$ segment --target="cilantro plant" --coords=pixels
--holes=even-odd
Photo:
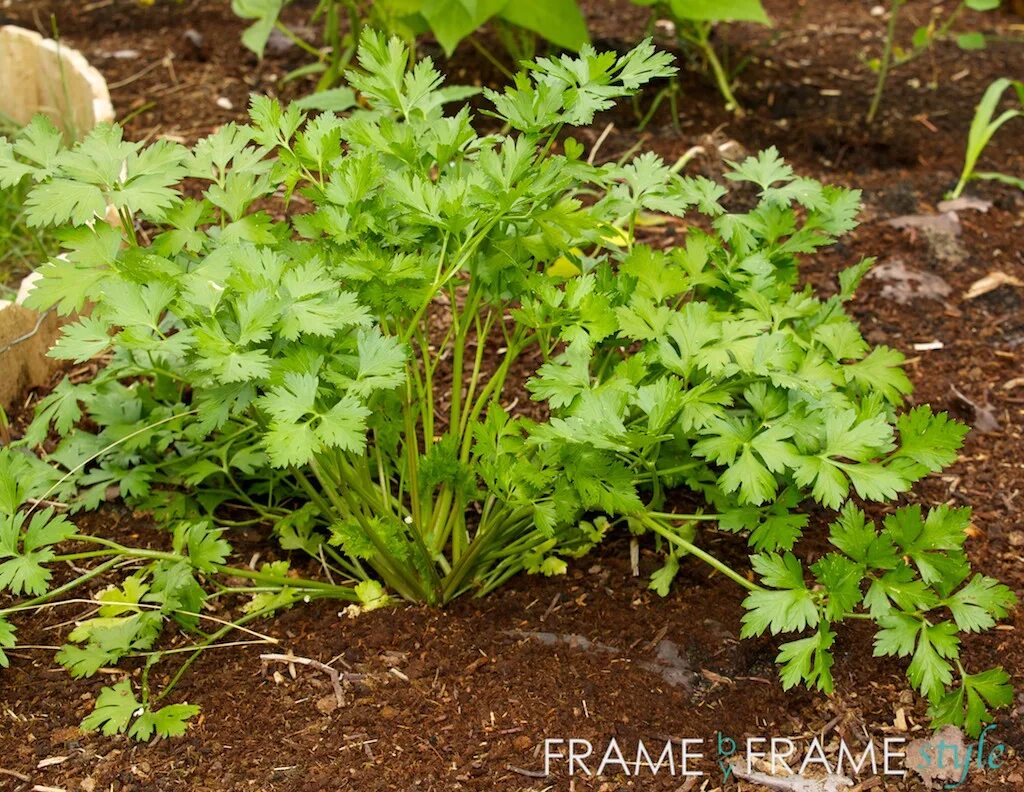
[[[687,555],[702,560],[749,590],[745,634],[814,631],[782,648],[783,680],[829,687],[833,628],[848,617],[876,620],[880,650],[912,655],[909,677],[933,701],[937,722],[973,722],[1007,697],[1001,670],[964,675],[962,689],[950,691],[957,630],[986,629],[1010,607],[1010,592],[985,577],[970,578],[962,548],[965,512],[900,510],[878,535],[849,505],[851,498],[887,502],[955,459],[965,428],[924,406],[901,412],[910,387],[899,351],[868,345],[844,309],[871,261],[841,272],[838,293],[824,300],[799,283],[798,261],[854,228],[860,194],[797,176],[773,148],[732,167],[723,183],[680,176],[650,153],[625,164],[593,165],[566,130],[674,69],[647,41],[622,57],[584,47],[578,58],[538,59],[503,92],[486,91],[500,133],[479,133],[467,107],[448,114],[440,76],[428,60],[407,71],[409,51],[400,41],[365,31],[352,84],[367,107],[344,119],[254,97],[250,125],[228,125],[192,147],[126,142],[117,127],[101,127],[69,151],[43,120],[0,148],[0,185],[30,180],[29,221],[60,228],[66,250],[46,266],[30,303],[76,316],[49,354],[63,360],[104,362],[89,382],[65,381],[42,401],[18,451],[8,449],[0,586],[31,600],[0,612],[0,643],[14,646],[12,613],[47,605],[125,562],[132,574],[91,599],[102,611],[73,630],[58,659],[78,675],[152,650],[166,625],[194,632],[209,597],[245,596],[244,615],[201,637],[198,648],[300,599],[330,596],[377,608],[393,597],[440,606],[463,594],[484,595],[521,571],[557,575],[617,525],[654,540],[666,560],[650,585],[665,594]],[[47,503],[94,510],[112,490],[169,528],[170,550],[137,549],[79,532]],[[106,692],[86,725],[147,735],[176,729],[189,710],[156,709],[187,665],[158,694],[121,685]],[[287,550],[314,558],[329,581],[294,577],[283,560],[255,570],[226,566],[230,528],[265,525]],[[843,510],[827,552],[806,573],[793,551],[809,521],[801,506]],[[747,536],[758,584],[701,548],[700,525]],[[696,215],[679,247],[660,251],[641,243],[636,231],[650,212],[678,218]],[[52,563],[91,558],[102,562],[74,581],[49,588]],[[668,493],[688,489],[697,504],[689,514],[668,510]]]
[[[714,29],[721,23],[741,21],[767,25],[772,24],[759,0],[723,0],[719,2],[709,2],[705,0],[633,0],[635,4],[652,7],[649,30],[659,18],[670,21],[676,38],[687,49],[693,50],[705,63],[728,109],[742,115],[742,108],[733,91],[734,74],[730,74],[718,53],[713,38]],[[648,115],[653,114],[662,97],[668,96],[673,108],[673,118],[677,117],[678,85],[674,83],[655,102]]]

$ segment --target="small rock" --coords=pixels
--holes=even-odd
[[[265,52],[274,55],[280,55],[292,49],[295,45],[291,39],[275,27],[271,32],[267,40],[265,47]]]
[[[960,236],[962,229],[959,217],[955,211],[948,211],[938,214],[905,215],[888,220],[887,224],[899,229],[922,229],[934,232],[947,234],[953,236]]]
[[[97,782],[90,776],[88,776],[80,782],[80,789],[84,792],[94,792],[97,787]]]
[[[881,296],[901,304],[906,304],[915,299],[941,299],[948,296],[952,290],[951,286],[941,277],[933,273],[909,268],[902,259],[895,258],[875,266],[869,271],[868,277],[882,281]]]
[[[221,96],[216,99],[216,105],[221,108],[225,110],[231,110],[235,107],[229,98]]]
[[[321,697],[315,702],[315,706],[318,711],[324,714],[329,714],[338,709],[338,703],[337,696],[333,694]]]
[[[1019,547],[1024,546],[1024,531],[1014,531],[1009,534],[1008,540],[1010,545],[1014,547]]]
[[[205,37],[198,31],[192,28],[188,28],[182,35],[189,49],[192,56],[200,60],[205,60],[207,56]]]
[[[393,720],[398,717],[399,713],[397,709],[389,705],[385,705],[380,711],[379,714],[382,719],[389,721]]]
[[[532,747],[533,743],[532,739],[526,735],[520,735],[515,738],[513,745],[514,749],[518,752],[523,752],[527,751]]]

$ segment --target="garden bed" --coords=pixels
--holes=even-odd
[[[622,741],[745,735],[923,736],[928,726],[920,698],[907,694],[902,663],[871,658],[870,630],[842,634],[836,650],[836,693],[831,698],[797,689],[783,694],[774,664],[775,640],[738,640],[741,593],[732,583],[689,562],[665,601],[646,588],[655,558],[641,555],[639,578],[631,574],[629,541],[623,535],[571,566],[567,580],[521,577],[485,600],[462,599],[445,611],[406,607],[349,618],[325,601],[257,626],[281,645],[220,648],[205,653],[179,688],[182,697],[203,707],[203,719],[182,738],[149,745],[79,733],[77,727],[104,678],[74,682],[41,650],[18,650],[0,680],[0,767],[0,788],[243,790],[569,789],[569,780],[533,778],[544,765],[539,748],[545,738],[585,738],[602,747],[613,736]],[[980,281],[995,271],[1024,282],[1024,195],[1009,188],[972,187],[991,206],[965,210],[940,230],[896,227],[890,220],[933,213],[958,174],[974,103],[993,78],[1024,73],[1020,45],[996,44],[966,61],[959,50],[940,48],[893,78],[878,128],[867,130],[861,121],[873,84],[859,58],[879,47],[880,26],[866,4],[767,2],[779,36],[767,63],[769,33],[736,28],[725,33],[738,42],[749,32],[755,57],[742,79],[747,118],[734,120],[696,75],[685,75],[681,130],[662,111],[638,139],[671,162],[696,145],[703,149],[687,171],[719,175],[723,158],[775,144],[800,173],[865,190],[866,207],[860,228],[804,269],[806,279],[828,292],[839,269],[869,255],[879,255],[880,275],[868,278],[852,308],[870,342],[890,344],[908,354],[915,401],[948,411],[975,427],[955,467],[922,483],[914,498],[974,507],[975,530],[967,548],[974,566],[1024,593],[1024,454],[1024,313],[1021,287],[1008,283],[978,295]],[[249,91],[274,92],[276,76],[302,61],[291,49],[251,63],[238,43],[241,26],[223,3],[164,4],[145,10],[126,0],[67,9],[65,3],[30,0],[4,12],[30,27],[54,10],[63,35],[105,73],[116,109],[135,139],[163,135],[190,141],[243,114]],[[973,775],[962,790],[1024,789],[1024,696],[999,715],[995,735],[1011,749],[1001,769]],[[1002,627],[967,641],[966,652],[980,666],[1002,663],[1019,688],[1024,684],[1024,626],[1019,609]],[[107,537],[158,542],[145,519],[113,503],[86,520]],[[625,4],[593,1],[589,6],[604,45],[629,37],[643,21]],[[638,141],[628,113],[620,111],[588,129],[592,143],[613,120],[601,154],[613,160]],[[269,650],[328,662],[353,675],[338,706],[328,678],[313,668],[260,662]],[[679,778],[574,779],[574,789],[702,789]],[[50,611],[23,623],[21,642],[52,646],[70,613]],[[1024,137],[1010,133],[986,154],[1001,171],[1024,173]],[[277,552],[260,533],[233,538],[241,563]],[[489,70],[466,52],[449,66],[454,81],[488,78]],[[715,548],[727,557],[743,558],[746,548],[740,539]],[[669,224],[649,232],[669,244],[679,229]],[[910,2],[907,22],[927,13],[930,3]],[[886,782],[886,789],[920,789],[917,779]],[[998,18],[1004,27],[1024,23],[1008,13]],[[709,790],[719,782],[708,761]]]

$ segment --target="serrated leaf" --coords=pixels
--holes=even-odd
[[[994,626],[997,619],[1005,618],[1017,600],[1011,589],[995,580],[980,574],[976,574],[969,582],[951,596],[945,600],[959,629],[968,632],[981,632]]]
[[[679,570],[679,563],[678,559],[675,555],[670,553],[666,556],[664,565],[651,574],[648,588],[657,592],[659,596],[664,597],[668,596],[673,582]]]
[[[129,680],[125,679],[112,686],[102,688],[97,697],[94,709],[81,723],[81,729],[86,732],[101,731],[103,735],[108,736],[126,732],[131,720],[143,706],[136,699]]]
[[[142,741],[148,741],[155,736],[166,738],[179,737],[187,731],[189,720],[197,715],[201,711],[198,706],[185,703],[166,705],[155,712],[146,708],[128,730],[128,736],[134,739]]]
[[[5,654],[4,649],[10,649],[16,647],[16,629],[4,616],[0,616],[0,668],[5,668],[9,667],[9,657]]]

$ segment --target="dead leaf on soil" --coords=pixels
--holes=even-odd
[[[967,210],[972,210],[986,213],[992,208],[992,203],[986,200],[969,196],[963,196],[956,199],[940,202],[937,207],[940,212],[955,212]]]
[[[882,282],[881,297],[891,299],[901,304],[906,304],[915,299],[941,299],[947,297],[952,291],[952,287],[941,277],[933,273],[909,268],[902,259],[894,258],[877,265],[867,275]]]
[[[960,236],[962,229],[958,214],[954,211],[947,211],[937,214],[906,215],[890,219],[886,222],[897,229],[919,229],[948,235],[956,237]]]
[[[983,402],[976,402],[960,391],[954,385],[949,386],[955,397],[972,409],[974,413],[973,428],[983,433],[990,433],[1000,431],[1001,425],[992,406],[988,403],[987,399]]]
[[[908,769],[920,776],[925,785],[930,788],[937,782],[960,781],[962,774],[962,764],[967,753],[963,732],[954,726],[948,725],[928,738],[915,740],[907,745],[906,752]],[[940,744],[944,744],[942,755],[938,756]]]
[[[972,300],[1006,285],[1020,287],[1024,286],[1024,282],[1013,276],[1001,271],[994,271],[974,282],[963,296],[963,300]]]
[[[854,781],[845,776],[830,774],[823,778],[809,778],[801,775],[785,776],[777,776],[759,772],[747,771],[742,762],[732,762],[732,773],[739,778],[754,783],[771,790],[777,790],[781,792],[834,792],[854,786]]]

